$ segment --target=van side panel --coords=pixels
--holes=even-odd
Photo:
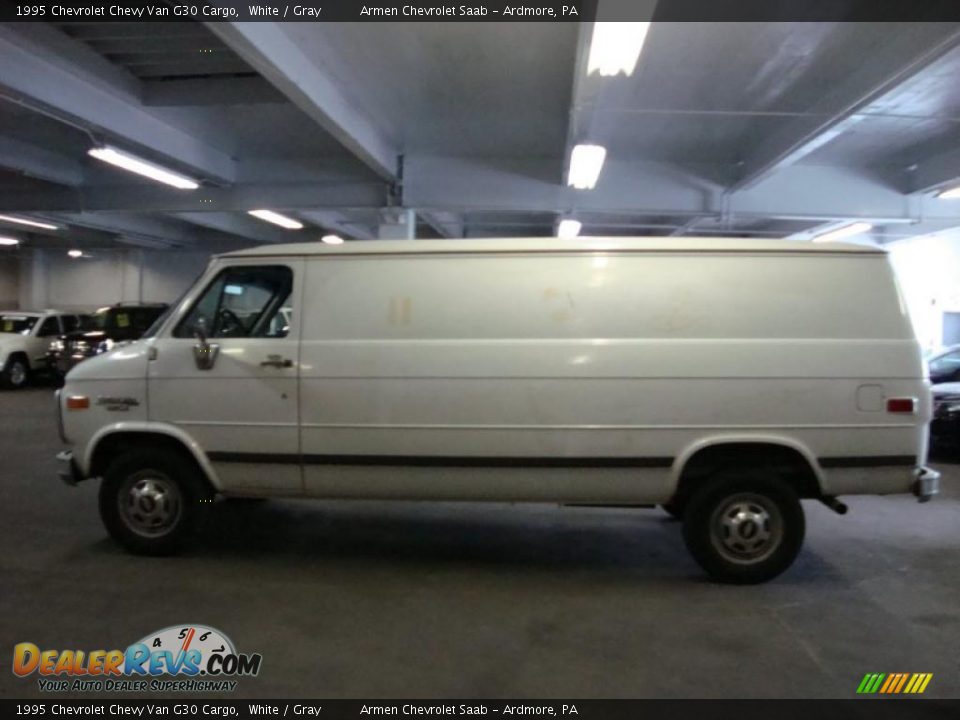
[[[821,461],[823,492],[906,492],[922,453],[929,402],[919,352],[885,256],[796,253],[621,253],[432,255],[316,257],[307,260],[301,357],[301,440],[306,494],[319,496],[657,503],[671,498],[687,450],[711,438],[780,439]],[[915,396],[921,405],[918,416],[887,414],[883,398]]]

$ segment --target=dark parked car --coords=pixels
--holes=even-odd
[[[927,360],[931,384],[937,384],[955,382],[960,381],[960,345],[953,345],[937,352]]]
[[[930,444],[933,449],[945,451],[955,451],[960,449],[960,382],[939,384],[932,388],[933,402],[933,416],[930,426]]]
[[[135,304],[121,303],[99,309],[88,317],[79,330],[65,334],[51,344],[47,356],[49,369],[62,376],[66,374],[72,367],[85,359],[108,351],[118,344],[139,339],[168,307],[164,304]]]

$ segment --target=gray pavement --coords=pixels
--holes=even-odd
[[[129,556],[107,538],[97,515],[95,482],[69,489],[56,479],[53,455],[58,449],[50,387],[0,394],[0,651],[11,658],[14,643],[26,640],[51,649],[121,648],[154,630],[180,623],[201,622],[223,630],[243,652],[263,653],[260,677],[244,679],[231,697],[577,697],[851,697],[866,672],[933,672],[927,696],[960,698],[960,466],[941,462],[946,493],[925,506],[907,497],[849,499],[850,514],[841,518],[817,503],[807,503],[808,533],[805,550],[789,573],[765,586],[731,587],[708,583],[684,550],[678,525],[656,510],[606,510],[533,506],[271,501],[251,506],[216,503],[195,550],[177,558],[149,559]],[[36,679],[22,680],[0,670],[0,697],[39,697]]]

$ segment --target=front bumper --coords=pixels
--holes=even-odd
[[[80,471],[78,466],[74,460],[72,451],[67,450],[59,452],[56,457],[58,464],[58,476],[66,485],[74,486],[79,482],[84,479]]]
[[[927,502],[935,495],[939,493],[940,479],[940,473],[930,468],[922,467],[915,470],[915,478],[912,488],[913,494],[918,498],[919,502]]]

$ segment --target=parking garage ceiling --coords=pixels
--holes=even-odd
[[[521,23],[244,23],[8,23],[0,31],[0,212],[55,221],[62,229],[25,236],[35,245],[113,244],[212,248],[318,238],[327,232],[367,240],[409,208],[415,212],[418,237],[551,236],[562,217],[580,220],[583,235],[730,235],[802,238],[853,221],[869,222],[879,243],[960,227],[960,202],[934,196],[960,181],[960,26],[948,23],[818,23],[653,23],[634,74],[605,77],[586,74],[593,25]],[[108,144],[200,181],[195,192],[172,189],[97,162],[87,151]],[[565,174],[574,144],[602,144],[608,155],[597,186],[590,191],[566,187]],[[261,207],[281,212],[303,223],[302,230],[283,230],[246,214]]]

